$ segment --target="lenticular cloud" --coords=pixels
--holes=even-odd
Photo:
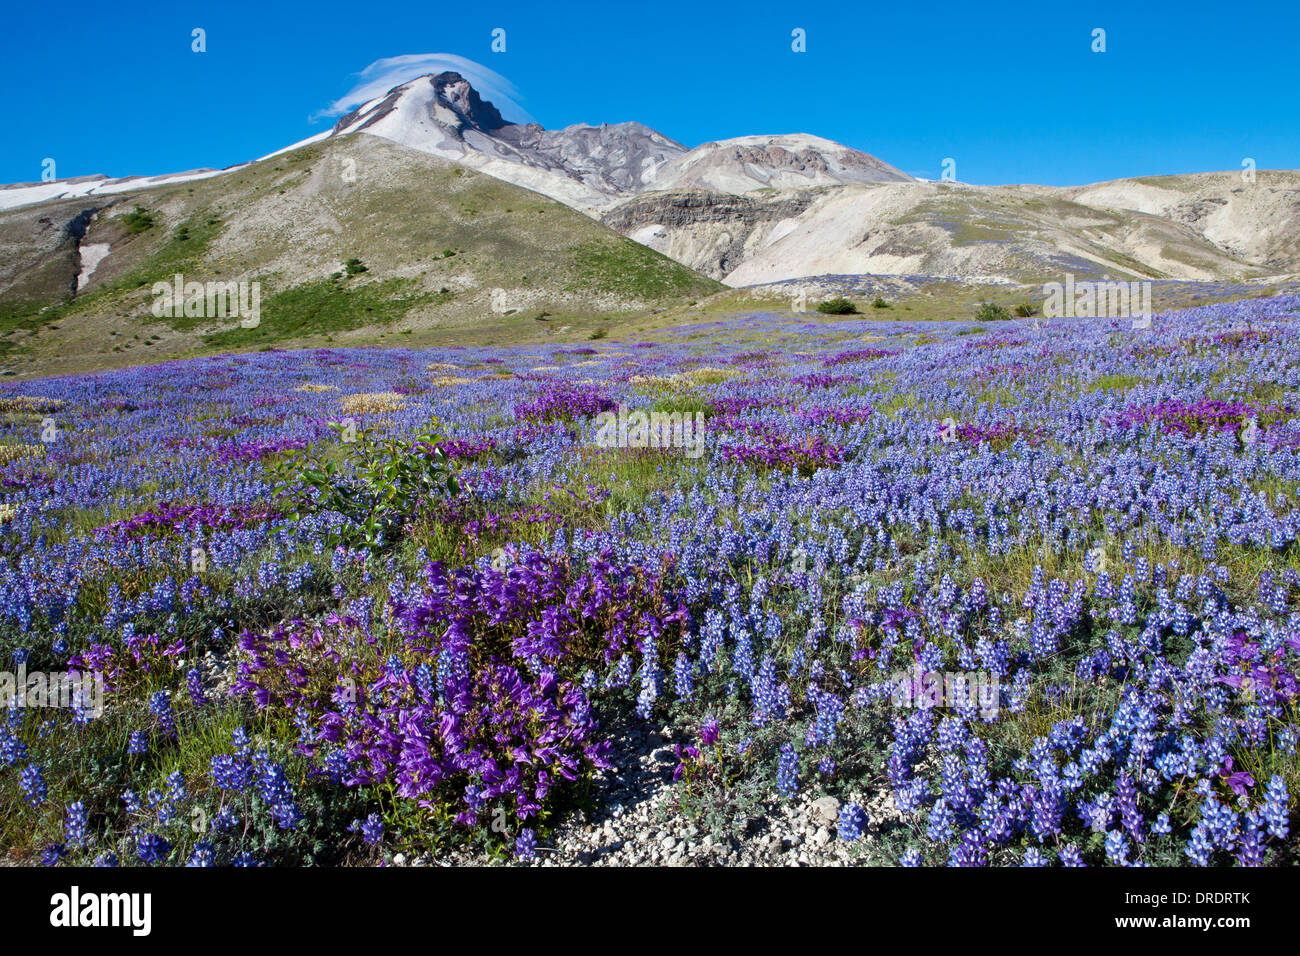
[[[351,90],[314,115],[314,119],[341,115],[362,104],[382,95],[394,87],[422,75],[447,71],[457,72],[465,77],[484,99],[491,101],[507,120],[515,122],[533,122],[533,117],[515,100],[520,95],[511,82],[494,71],[462,56],[443,53],[409,54],[376,60],[356,75],[357,81]]]

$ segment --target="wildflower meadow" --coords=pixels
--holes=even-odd
[[[672,728],[672,811],[710,841],[737,837],[735,821],[798,798],[834,798],[830,834],[854,862],[916,866],[1294,865],[1300,647],[1300,298],[1291,295],[1163,313],[1144,331],[1118,320],[975,324],[753,315],[674,328],[656,340],[491,348],[270,350],[6,385],[0,393],[0,694],[0,848],[16,861],[104,866],[369,864],[471,851],[484,861],[534,862],[601,798],[594,781],[623,772],[628,727]],[[47,693],[61,674],[75,689],[61,704]]]

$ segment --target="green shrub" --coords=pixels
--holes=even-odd
[[[980,322],[999,321],[1006,321],[1012,318],[1011,312],[1004,306],[989,302],[983,302],[978,308],[975,315],[975,319]]]
[[[1014,307],[1014,313],[1017,317],[1026,318],[1034,316],[1038,314],[1038,307],[1028,302],[1023,302]]]
[[[816,310],[820,313],[838,315],[857,314],[858,310],[849,300],[841,296],[826,300],[820,303],[816,306]]]
[[[885,309],[890,308],[890,304],[882,297],[878,297],[872,302],[873,308],[880,309]]]
[[[346,261],[345,266],[345,271],[348,276],[353,276],[368,271],[368,267],[358,258],[353,257]]]
[[[454,466],[441,447],[442,437],[430,428],[410,438],[379,437],[349,421],[330,425],[338,434],[345,458],[342,464],[326,450],[291,449],[269,465],[278,497],[288,501],[295,522],[314,515],[333,511],[345,517],[346,523],[329,537],[332,544],[364,545],[377,552],[391,545],[407,525],[435,509],[439,501],[459,493]]]
[[[121,217],[122,222],[129,234],[136,235],[146,231],[155,225],[155,221],[151,213],[137,205],[133,211]]]

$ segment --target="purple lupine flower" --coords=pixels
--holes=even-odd
[[[705,720],[700,728],[700,737],[701,745],[705,747],[713,746],[718,742],[720,734],[720,730],[718,721],[711,717]]]
[[[536,858],[536,835],[534,830],[530,828],[523,828],[516,840],[514,846],[514,855],[518,858],[524,860],[531,860]]]

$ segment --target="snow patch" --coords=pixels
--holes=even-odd
[[[76,280],[76,292],[80,293],[98,266],[109,253],[111,246],[107,243],[90,243],[80,246],[81,269]]]

